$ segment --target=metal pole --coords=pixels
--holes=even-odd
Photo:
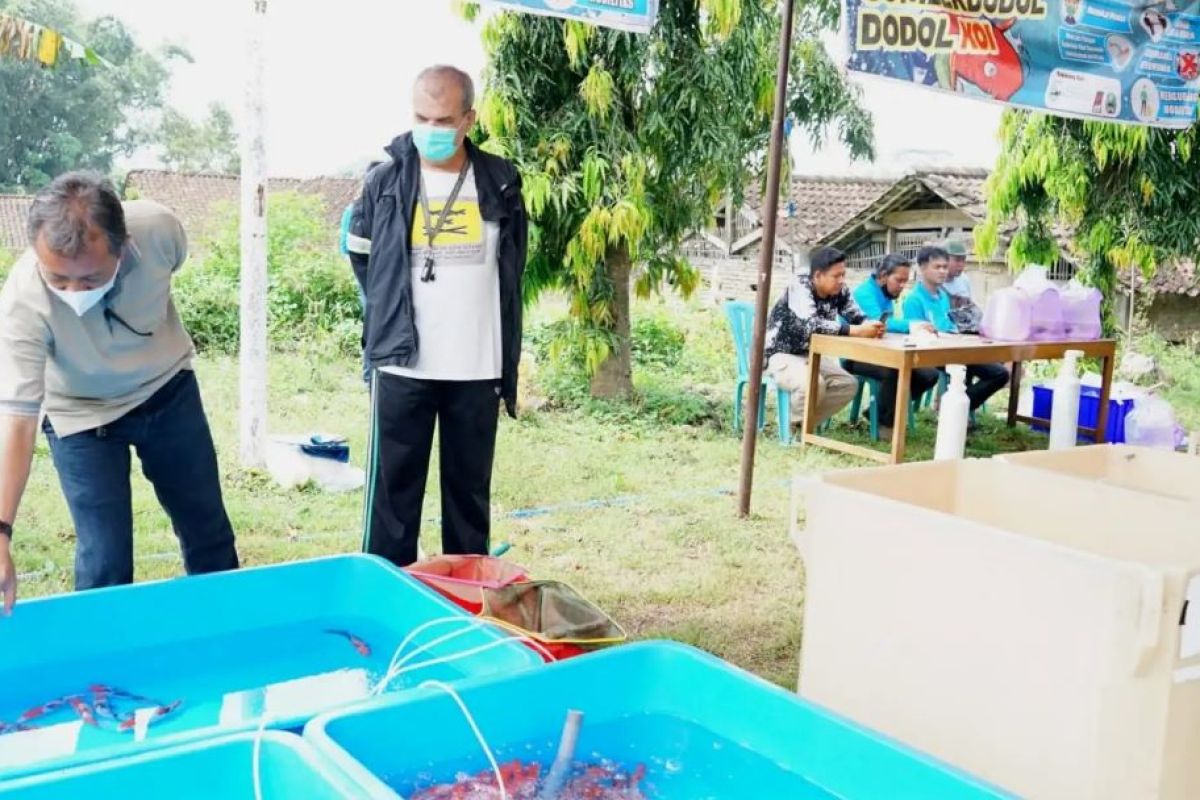
[[[753,341],[751,346],[749,385],[743,442],[738,503],[740,517],[749,516],[757,433],[759,401],[761,396],[766,320],[769,308],[771,279],[774,262],[779,193],[784,149],[787,145],[784,136],[794,10],[794,0],[785,0],[781,28],[777,77],[769,156],[767,189],[764,197],[762,247],[757,288]]]
[[[267,424],[267,179],[265,137],[264,54],[268,0],[253,0],[247,27],[246,117],[243,124],[241,178],[240,367],[239,453],[242,467],[262,467],[265,463]]]

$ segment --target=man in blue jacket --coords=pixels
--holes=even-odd
[[[944,287],[949,277],[949,255],[944,248],[933,246],[925,246],[919,251],[917,257],[919,280],[906,299],[904,305],[904,316],[910,320],[922,320],[931,323],[939,333],[958,333],[958,329],[951,317],[951,297]],[[1009,380],[1009,372],[1001,363],[967,365],[968,394],[971,410],[975,411],[993,395],[1005,387]]]
[[[895,317],[894,304],[908,284],[911,276],[911,263],[902,254],[887,254],[876,266],[873,276],[864,281],[854,292],[854,298],[868,319],[884,321],[887,332],[904,334],[921,329],[933,332],[933,326],[920,320],[913,322]],[[847,371],[854,375],[879,381],[881,385],[877,402],[881,427],[890,427],[894,419],[896,392],[899,374],[897,370],[872,364],[846,360],[843,365]],[[918,398],[937,385],[940,372],[930,368],[915,368],[912,373],[910,388],[912,399]]]
[[[490,529],[490,491],[500,403],[515,417],[522,320],[522,278],[526,260],[528,227],[519,174],[511,162],[479,150],[467,136],[476,119],[472,78],[454,67],[437,66],[420,73],[414,91],[414,127],[385,149],[391,159],[370,172],[351,222],[348,245],[365,290],[364,349],[373,372],[373,416],[364,540],[365,549],[403,566],[416,561],[424,495],[435,427],[439,437],[443,551],[448,554],[487,554]]]

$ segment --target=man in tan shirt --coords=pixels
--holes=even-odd
[[[137,452],[143,470],[172,521],[189,575],[238,567],[233,531],[223,504],[215,450],[191,363],[194,351],[171,298],[171,278],[186,258],[186,239],[179,221],[167,208],[146,201],[122,204],[111,183],[91,173],[70,173],[58,178],[36,196],[29,216],[30,249],[17,262],[0,292],[0,592],[5,613],[11,611],[16,595],[16,575],[10,551],[13,523],[29,476],[39,416],[76,530],[75,587],[85,589],[129,583],[133,580],[132,512],[130,480],[131,449]]]

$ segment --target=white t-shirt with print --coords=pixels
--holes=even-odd
[[[495,380],[502,376],[502,351],[498,249],[499,225],[482,220],[473,168],[469,170],[447,222],[433,244],[435,280],[421,280],[429,247],[421,203],[416,205],[411,245],[411,282],[415,323],[418,337],[416,362],[410,367],[385,367],[382,371],[411,378],[448,381]],[[422,169],[429,206],[431,227],[435,226],[459,173]]]

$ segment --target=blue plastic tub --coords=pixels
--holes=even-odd
[[[30,772],[54,769],[218,734],[255,729],[265,713],[269,727],[298,730],[315,714],[365,699],[385,670],[396,647],[415,626],[439,618],[468,619],[466,614],[384,560],[353,555],[20,602],[12,618],[0,620],[0,718],[11,731],[0,736],[0,779]],[[405,674],[392,688],[400,692],[428,678],[452,681],[483,674],[509,673],[541,665],[540,657],[520,644],[507,643],[458,661]],[[95,704],[94,684],[140,697],[111,696],[108,716],[93,707],[94,725],[68,704],[32,720],[33,730],[11,732],[21,716],[52,700],[74,695]],[[499,641],[503,635],[481,627],[416,658],[439,657]],[[418,641],[426,642],[459,628],[448,626],[425,632]],[[154,709],[179,702],[177,709],[156,718]],[[132,730],[119,728],[135,712]]]
[[[578,709],[585,715],[576,757],[587,762],[607,761],[629,774],[643,764],[647,771],[641,787],[650,800],[785,798],[789,800],[921,800],[1007,797],[1004,793],[808,703],[791,694],[695,649],[666,642],[630,645],[507,678],[471,680],[456,687],[500,762],[540,762],[545,770],[553,759],[567,710]],[[349,775],[360,780],[376,777],[403,796],[453,781],[458,773],[476,774],[487,769],[487,761],[454,700],[434,688],[400,698],[389,698],[316,718],[305,728],[305,737]]]
[[[1106,427],[1108,443],[1125,443],[1125,420],[1134,407],[1134,399],[1119,400],[1109,399],[1109,414]],[[1078,422],[1081,426],[1094,428],[1098,422],[1100,403],[1100,391],[1098,387],[1082,386],[1080,390],[1080,398]],[[1047,433],[1053,405],[1053,386],[1035,385],[1031,388],[1033,392],[1033,417],[1047,421],[1047,424],[1031,424],[1032,429]],[[1079,441],[1093,441],[1090,437],[1079,435]]]
[[[125,800],[215,800],[254,800],[253,767],[254,734],[239,735],[153,751],[148,753],[0,783],[0,800],[79,800],[83,798]],[[348,800],[386,796],[387,790],[357,784],[295,734],[268,731],[263,737],[259,761],[263,800]]]

